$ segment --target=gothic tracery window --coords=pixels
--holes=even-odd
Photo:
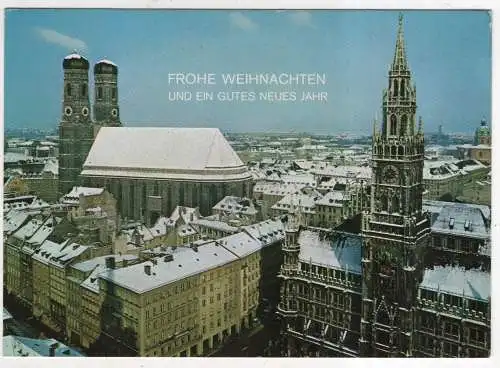
[[[396,115],[392,114],[390,118],[390,135],[396,135],[397,133],[397,120]]]
[[[400,130],[400,135],[405,135],[407,133],[408,119],[407,115],[402,115],[401,119]]]

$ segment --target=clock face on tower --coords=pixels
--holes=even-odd
[[[385,167],[384,167],[382,171],[382,183],[390,184],[394,184],[398,183],[399,179],[399,172],[397,168],[393,166],[389,165]]]

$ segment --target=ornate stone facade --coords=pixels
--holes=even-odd
[[[428,217],[422,211],[424,149],[424,138],[421,121],[417,130],[415,125],[416,103],[416,89],[412,82],[406,56],[403,32],[402,16],[400,16],[395,55],[389,74],[389,88],[383,92],[383,120],[381,133],[374,126],[372,167],[371,210],[365,214],[363,221],[363,232],[365,239],[362,259],[363,271],[361,335],[360,344],[360,355],[365,356],[391,356],[396,357],[413,356],[413,337],[416,321],[416,309],[415,305],[418,288],[423,276],[423,252],[426,247],[430,230]]]

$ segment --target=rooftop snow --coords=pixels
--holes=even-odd
[[[71,59],[81,59],[84,57],[76,53],[72,53],[72,54],[66,56],[64,59],[68,60]]]
[[[108,255],[97,257],[84,261],[75,264],[71,266],[71,267],[83,272],[90,272],[99,265],[105,265],[106,261],[106,258],[111,257],[115,257],[115,263],[119,263],[124,260],[131,261],[136,260],[138,257],[135,255],[131,255],[125,254],[127,255]]]
[[[83,187],[78,187],[76,186],[72,188],[72,189],[69,193],[64,196],[64,198],[77,198],[77,199],[81,196],[94,196],[102,194],[104,190],[104,188]]]
[[[69,347],[55,339],[35,339],[26,337],[9,335],[3,337],[3,356],[50,356],[50,347],[55,345],[56,347],[54,354],[55,357],[78,357],[85,356],[74,349]]]
[[[153,260],[157,263],[149,261],[119,269],[107,270],[99,275],[99,278],[107,280],[120,286],[138,293],[144,293],[163,286],[237,260],[238,257],[223,247],[215,245],[215,243],[209,243],[198,247],[196,251],[188,247],[179,247],[169,252],[173,255],[173,260],[166,262],[162,256]],[[151,266],[151,271],[148,276],[145,271],[145,266]]]
[[[327,237],[321,240],[319,231],[304,230],[300,233],[298,242],[300,246],[300,252],[299,257],[300,261],[343,270],[347,269],[351,272],[361,274],[362,238],[356,234],[336,233],[331,240]]]
[[[105,59],[103,59],[99,61],[95,64],[103,63],[108,64],[114,66],[118,66],[113,62],[112,61]]]
[[[28,219],[29,215],[29,214],[23,211],[19,211],[15,210],[16,211],[11,211],[4,216],[3,228],[3,232],[7,234],[9,234],[14,231],[15,231]]]
[[[91,149],[83,168],[82,175],[97,176],[106,176],[110,175],[124,177],[182,178],[184,177],[196,180],[212,180],[223,178],[227,180],[235,180],[250,179],[251,176],[246,167],[218,129],[208,128],[146,128],[102,127],[99,132]]]
[[[279,220],[266,220],[252,225],[244,226],[241,228],[254,238],[258,240],[262,243],[264,247],[268,245],[272,244],[278,241],[281,241],[285,238],[284,227],[283,223]]]
[[[262,243],[252,237],[248,234],[244,232],[241,232],[236,234],[225,237],[218,240],[217,242],[224,247],[241,258],[258,251],[262,248]]]
[[[464,268],[451,266],[437,266],[432,269],[425,270],[424,277],[422,282],[420,288],[433,290],[435,291],[439,289],[442,292],[466,297],[478,300],[487,301],[491,293],[490,273],[475,269],[465,270]]]
[[[431,225],[431,229],[433,232],[446,233],[468,237],[489,238],[490,234],[489,226],[487,226],[486,219],[480,208],[454,203],[449,203],[451,204],[444,205],[437,216]],[[449,225],[453,218],[453,226]]]
[[[201,227],[213,229],[229,233],[233,233],[238,231],[238,228],[230,225],[225,222],[219,220],[215,220],[204,218],[200,219],[198,219],[191,222],[192,225]]]
[[[257,211],[254,206],[252,201],[250,199],[232,196],[226,196],[219,202],[213,207],[213,210],[217,210],[227,212],[235,213],[239,213],[247,215],[256,215]]]

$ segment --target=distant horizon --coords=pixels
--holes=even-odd
[[[390,10],[359,11],[351,10],[270,11],[234,10],[183,10],[35,9],[7,10],[5,16],[5,128],[24,126],[43,129],[59,123],[62,109],[62,59],[75,49],[80,49],[92,65],[102,58],[112,59],[119,67],[119,92],[120,114],[123,122],[160,121],[184,121],[183,126],[198,127],[209,126],[236,132],[253,131],[302,131],[307,123],[307,130],[315,134],[338,134],[349,126],[349,131],[371,134],[373,118],[381,116],[381,100],[388,78],[388,67],[393,57],[399,12]],[[404,30],[408,58],[413,80],[417,87],[417,115],[423,116],[424,130],[437,131],[440,124],[446,132],[448,126],[455,130],[473,132],[483,117],[491,124],[491,44],[490,15],[488,11],[462,10],[405,10],[404,15]],[[216,77],[226,73],[316,73],[322,77],[318,83],[295,86],[267,86],[273,92],[324,92],[328,94],[328,101],[310,102],[271,102],[170,101],[170,93],[192,91],[194,87],[169,84],[173,73],[213,73]],[[266,90],[261,86],[226,86],[221,83],[216,86],[202,86],[203,92],[244,89]],[[38,56],[34,58],[26,58],[26,49]],[[89,77],[91,89],[93,79],[91,66]],[[45,127],[40,121],[54,121]]]
[[[344,134],[368,137],[372,136],[372,132],[352,131],[324,132],[300,131],[296,130],[282,131],[273,130],[251,131],[234,131],[214,126],[206,126],[206,128],[218,128],[222,133],[237,134],[262,134],[281,135],[279,134],[288,135],[301,135],[305,134],[310,135],[326,136],[335,135],[340,135]],[[27,126],[23,127],[5,126],[3,132],[15,130],[28,130],[51,131],[57,131],[59,126],[47,127],[31,127]],[[462,134],[468,137],[473,137],[475,133],[475,129],[480,125],[478,124],[471,132],[453,131],[443,131],[443,135],[448,136],[446,135]],[[155,125],[143,126],[145,128],[157,128],[166,127],[164,128],[174,127],[197,128],[195,127],[185,126],[161,125],[163,126]],[[425,135],[440,133],[437,131],[423,130]],[[123,127],[141,127],[136,125],[123,125]]]

